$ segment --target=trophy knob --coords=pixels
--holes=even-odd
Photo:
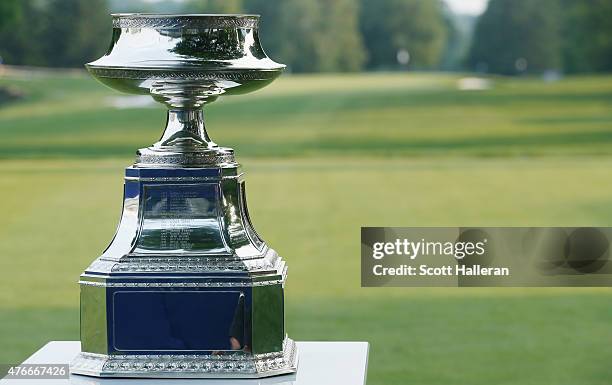
[[[205,128],[202,107],[223,95],[243,94],[257,90],[267,85],[280,75],[285,66],[275,62],[266,55],[259,41],[258,27],[259,15],[221,15],[199,14],[174,15],[154,14],[113,14],[113,33],[110,48],[103,57],[86,65],[87,69],[97,80],[116,90],[132,94],[150,95],[157,101],[166,105],[169,111],[165,130],[160,141],[148,148],[139,150],[137,166],[144,167],[166,166],[190,167],[233,162],[233,150],[219,147],[210,140]]]

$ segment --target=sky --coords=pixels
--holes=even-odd
[[[444,0],[451,9],[456,13],[475,15],[480,15],[486,8],[488,0]]]

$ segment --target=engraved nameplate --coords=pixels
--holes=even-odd
[[[213,183],[202,183],[198,184],[182,184],[144,185],[143,190],[143,204],[141,218],[141,230],[134,254],[147,254],[172,253],[179,252],[204,254],[227,253],[228,251],[223,241],[219,220],[219,194],[218,185]]]

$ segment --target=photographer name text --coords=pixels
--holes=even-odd
[[[506,267],[483,267],[480,265],[471,265],[473,266],[461,265],[431,266],[423,264],[418,266],[402,265],[394,267],[385,267],[382,265],[373,265],[373,274],[377,276],[510,276],[510,269]]]

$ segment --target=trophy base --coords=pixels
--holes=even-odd
[[[70,373],[98,377],[168,378],[260,378],[293,373],[297,371],[298,356],[296,345],[293,340],[286,338],[283,344],[283,351],[263,354],[252,354],[240,351],[222,354],[198,355],[109,355],[81,352],[70,364]]]

